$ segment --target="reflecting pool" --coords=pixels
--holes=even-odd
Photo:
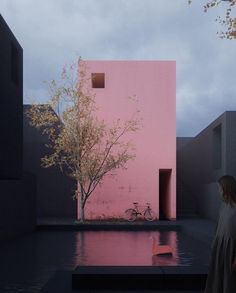
[[[59,231],[55,232],[49,231],[42,231],[26,236],[0,247],[0,292],[27,292],[31,293],[38,292],[47,282],[57,270],[73,270],[79,265],[119,265],[176,266],[207,265],[210,250],[202,241],[197,241],[189,236],[181,232],[171,231],[162,232],[154,231],[142,231],[138,232],[122,231],[101,231],[97,232],[89,231],[83,232]],[[173,256],[152,256],[152,240],[150,236],[155,236],[158,244],[169,245],[173,248]]]
[[[187,236],[175,231],[159,232],[145,232],[141,231],[139,232],[121,231],[109,232],[104,231],[100,232],[92,232],[78,233],[76,236],[76,263],[84,265],[149,265],[147,266],[156,265],[164,265],[168,266],[185,265],[190,265],[201,261],[194,253],[191,249],[187,249],[185,242],[189,242],[190,240]],[[154,236],[157,240],[157,245],[170,245],[174,254],[170,256],[168,255],[156,256],[152,256],[152,241],[151,236]],[[194,246],[194,242],[192,241],[191,245]]]

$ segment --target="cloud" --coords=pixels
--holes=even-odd
[[[191,6],[187,6],[187,0],[170,1],[162,0],[51,0],[44,1],[15,0],[1,0],[0,5],[1,13],[24,48],[24,77],[25,101],[28,102],[28,96],[35,95],[38,100],[45,102],[47,98],[47,93],[42,81],[58,77],[62,66],[80,55],[85,59],[112,60],[176,60],[177,64],[177,136],[191,136],[195,135],[226,110],[236,110],[235,94],[236,86],[234,80],[235,56],[234,41],[220,40],[215,33],[219,28],[214,21],[217,14],[222,12],[223,6],[216,9],[211,9],[207,14],[203,13],[202,7],[204,0],[194,1]]]

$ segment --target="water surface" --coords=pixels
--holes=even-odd
[[[36,293],[44,286],[57,270],[73,270],[79,265],[140,265],[155,266],[166,265],[171,266],[182,265],[186,266],[197,265],[208,265],[209,248],[204,245],[201,241],[197,241],[181,232],[171,231],[166,232],[150,231],[131,231],[102,231],[96,232],[90,231],[86,232],[60,231],[55,232],[49,231],[41,231],[36,233],[26,236],[0,247],[0,292],[23,292]],[[153,235],[156,237],[159,244],[167,244],[171,246],[173,250],[173,256],[164,256],[160,257],[152,256],[152,241],[149,237]]]

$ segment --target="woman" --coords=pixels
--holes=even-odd
[[[234,177],[229,175],[226,175],[221,177],[218,181],[218,189],[220,193],[222,198],[222,202],[219,215],[218,222],[216,228],[216,232],[211,247],[212,249],[209,264],[209,268],[206,286],[204,293],[236,293],[236,181]]]

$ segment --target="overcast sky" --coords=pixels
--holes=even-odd
[[[222,8],[211,9],[207,14],[202,11],[203,0],[195,0],[190,7],[186,0],[46,0],[36,1],[32,0],[0,0],[0,12],[17,38],[24,50],[24,102],[28,103],[31,95],[41,102],[46,102],[48,98],[43,81],[57,77],[63,65],[72,61],[79,55],[84,59],[113,60],[176,60],[177,64],[177,136],[195,136],[210,123],[225,111],[230,110],[236,110],[236,84],[235,79],[236,57],[236,41],[223,40],[218,38],[216,33],[220,28],[215,21],[216,15],[221,13]]]

